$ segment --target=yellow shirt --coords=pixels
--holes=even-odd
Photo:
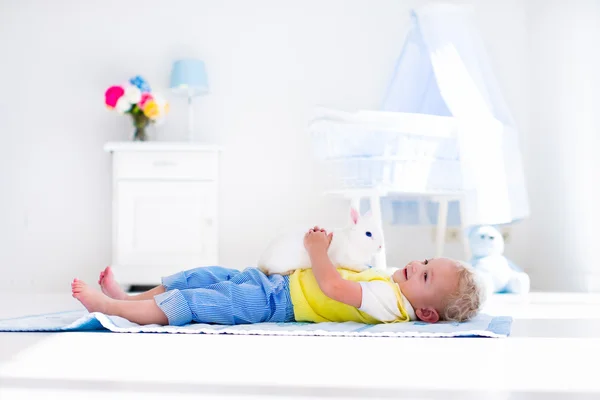
[[[334,300],[328,297],[321,291],[311,268],[294,271],[290,278],[290,292],[296,321],[319,322],[344,322],[351,321],[369,324],[378,324],[383,322],[357,308]],[[385,321],[385,323],[396,322],[406,322],[410,320],[409,315],[404,305],[399,287],[390,277],[374,269],[369,269],[362,272],[351,271],[346,269],[337,268],[343,279],[358,282],[382,281],[388,284],[396,295],[397,305],[401,315],[392,321]]]

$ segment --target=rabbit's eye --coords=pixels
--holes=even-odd
[[[368,231],[365,233],[367,237],[372,237],[372,233],[369,231]]]

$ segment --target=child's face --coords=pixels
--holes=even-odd
[[[436,258],[423,261],[412,261],[404,268],[397,271],[393,274],[393,279],[399,286],[401,291],[415,310],[416,315],[422,320],[429,322],[436,322],[439,318],[439,311],[443,309],[445,300],[458,286],[458,269],[454,260],[443,258]]]

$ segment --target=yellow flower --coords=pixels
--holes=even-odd
[[[143,110],[144,115],[145,115],[149,118],[153,119],[159,116],[159,108],[156,102],[152,100],[145,102],[145,104]]]

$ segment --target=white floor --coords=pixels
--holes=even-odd
[[[526,297],[496,296],[487,305],[485,312],[514,316],[512,336],[506,339],[408,339],[376,338],[276,337],[205,335],[84,333],[0,333],[0,399],[64,398],[142,398],[146,399],[211,398],[225,399],[294,398],[373,398],[502,399],[600,398],[600,381],[597,364],[600,359],[600,295],[556,293],[535,293]],[[68,295],[49,294],[32,297],[5,293],[0,295],[0,318],[77,309],[81,307]]]

